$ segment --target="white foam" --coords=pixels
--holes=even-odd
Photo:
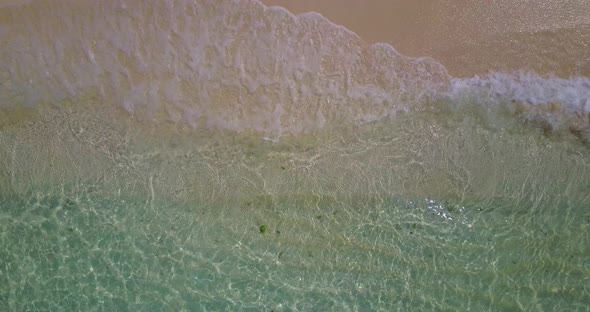
[[[555,77],[543,77],[531,72],[521,72],[513,74],[496,72],[482,77],[477,76],[470,78],[456,78],[451,81],[449,92],[450,96],[458,99],[467,95],[476,96],[483,101],[489,101],[496,103],[510,101],[516,101],[533,106],[540,106],[552,103],[558,103],[566,110],[571,112],[590,113],[590,80],[586,77],[573,77],[566,79]]]
[[[1,0],[0,3],[0,8],[9,7],[13,7],[25,5],[33,1],[31,0]]]
[[[449,79],[443,67],[431,60],[416,60],[399,55],[393,48],[382,44],[368,47],[351,31],[331,23],[317,13],[295,16],[283,9],[266,7],[255,1],[238,0],[212,1],[118,1],[113,0],[100,2],[86,1],[77,3],[44,5],[44,1],[34,2],[18,12],[18,19],[31,21],[30,26],[15,22],[8,25],[10,35],[1,49],[2,64],[11,74],[0,86],[0,106],[25,104],[33,107],[41,99],[54,103],[93,88],[101,90],[104,102],[121,106],[134,115],[185,121],[192,126],[205,126],[236,130],[255,129],[278,135],[284,132],[296,133],[322,127],[335,116],[353,121],[378,118],[415,102],[432,93],[423,91]]]
[[[515,101],[536,107],[558,102],[568,114],[590,113],[590,81],[583,77],[564,79],[552,77],[544,78],[531,73],[495,73],[481,77],[451,79],[442,65],[429,58],[411,58],[400,55],[392,46],[382,43],[368,46],[354,33],[330,22],[315,12],[296,16],[279,7],[268,8],[255,0],[145,0],[68,1],[61,3],[39,0],[17,8],[7,7],[15,18],[1,26],[4,43],[0,48],[0,67],[4,73],[0,78],[0,108],[21,105],[33,107],[42,102],[54,103],[96,89],[103,98],[103,103],[119,106],[135,116],[186,123],[192,127],[211,127],[238,131],[253,130],[263,132],[270,138],[277,138],[286,133],[302,133],[319,129],[332,122],[346,121],[360,123],[370,122],[400,111],[423,108],[422,104],[432,99],[447,98],[458,103],[469,97],[484,105]]]
[[[471,78],[453,79],[450,84],[448,95],[452,107],[458,108],[468,105],[476,105],[488,108],[487,113],[491,124],[498,122],[498,113],[507,112],[516,117],[520,117],[538,124],[544,129],[556,131],[565,130],[572,132],[584,141],[590,142],[590,80],[586,77],[572,77],[567,79],[555,77],[543,77],[531,72],[521,72],[512,74],[495,72],[482,77],[476,76]]]

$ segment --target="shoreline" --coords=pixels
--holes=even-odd
[[[403,55],[414,57],[430,57],[443,64],[451,75],[459,78],[485,74],[491,71],[512,72],[522,70],[535,72],[541,75],[556,75],[564,78],[574,76],[590,76],[590,50],[584,48],[584,44],[590,44],[590,19],[579,12],[590,11],[590,4],[577,1],[566,6],[528,7],[522,4],[502,0],[492,2],[486,7],[465,1],[460,5],[455,1],[397,0],[393,1],[377,0],[366,2],[355,0],[326,0],[321,2],[308,0],[293,1],[281,0],[260,0],[265,6],[281,6],[296,15],[312,11],[320,14],[335,24],[341,25],[354,32],[369,44],[382,42],[392,46]],[[564,47],[572,47],[565,52]]]

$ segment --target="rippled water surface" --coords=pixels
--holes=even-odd
[[[366,46],[359,37],[313,13],[296,17],[278,8],[269,9],[254,1],[114,1],[53,7],[40,0],[29,5],[0,7],[6,41],[0,48],[0,209],[0,310],[15,311],[396,311],[446,310],[453,311],[587,311],[590,304],[590,177],[589,78],[582,76],[564,77],[542,76],[532,72],[493,72],[485,76],[453,77],[434,59],[404,57],[385,44]]]

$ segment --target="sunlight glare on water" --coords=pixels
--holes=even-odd
[[[68,1],[59,4],[39,0],[20,5],[0,5],[0,28],[4,41],[0,48],[0,262],[0,306],[9,311],[104,311],[217,311],[222,310],[283,311],[542,310],[587,311],[590,300],[590,149],[590,80],[582,73],[560,77],[528,71],[499,71],[463,77],[433,59],[406,57],[387,44],[369,45],[349,30],[336,26],[318,14],[293,15],[283,9],[266,7],[257,1]]]

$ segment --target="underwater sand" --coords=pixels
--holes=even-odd
[[[431,59],[400,55],[388,44],[373,44],[313,13],[296,17],[283,9],[265,7],[257,1],[65,1],[61,4],[40,0],[21,6],[1,6],[0,85],[0,310],[14,311],[587,311],[590,304],[590,114],[588,67],[584,57],[572,68],[570,61],[588,52],[573,49],[561,66],[550,61],[527,68],[507,58],[500,68],[484,62],[472,68],[470,60],[447,62],[433,42]],[[406,44],[410,55],[426,51]],[[585,23],[578,24],[556,29],[584,29]]]

